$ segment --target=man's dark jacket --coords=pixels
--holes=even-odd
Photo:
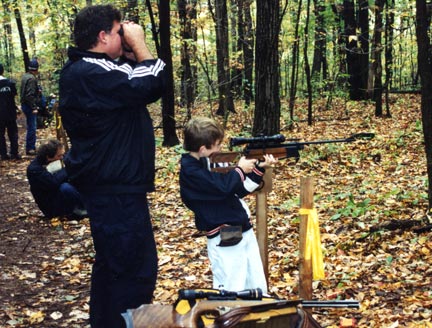
[[[17,117],[17,110],[14,99],[17,94],[16,85],[14,81],[4,78],[0,80],[0,121],[5,122],[15,121]]]
[[[37,108],[41,101],[41,93],[36,76],[29,72],[26,72],[21,79],[21,103],[26,105],[33,109]]]
[[[70,138],[72,147],[65,159],[66,168],[71,182],[81,191],[92,191],[106,193],[143,193],[154,190],[155,154],[155,141],[152,120],[145,105],[158,100],[161,96],[164,88],[163,69],[165,65],[160,59],[144,61],[133,65],[114,61],[104,54],[93,53],[72,48],[69,51],[69,60],[61,71],[59,106],[63,124]]]

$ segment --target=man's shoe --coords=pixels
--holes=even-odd
[[[28,155],[33,155],[31,156],[36,155],[36,151],[32,149],[33,150],[27,150],[26,153]]]
[[[73,214],[80,216],[84,216],[84,217],[88,215],[88,214],[87,210],[83,208],[75,207],[73,211]]]
[[[7,155],[1,155],[1,160],[10,160],[10,156],[6,154]]]
[[[11,159],[16,160],[21,160],[22,158],[20,154],[13,154],[15,155],[11,155]]]

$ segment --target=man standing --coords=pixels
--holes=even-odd
[[[31,192],[39,208],[47,218],[51,218],[59,216],[65,216],[70,219],[78,219],[83,217],[86,213],[79,192],[68,181],[68,177],[66,171],[61,163],[64,153],[64,148],[62,143],[55,138],[41,145],[38,149],[36,158],[32,160],[27,169],[27,176],[30,186]]]
[[[2,160],[15,159],[22,159],[18,152],[18,129],[16,120],[17,118],[17,107],[15,103],[15,97],[17,94],[16,85],[14,81],[7,79],[3,77],[4,69],[3,65],[0,62],[0,155]],[[6,130],[10,143],[10,156],[7,152],[7,147],[5,135]]]
[[[70,152],[65,156],[65,164],[70,179],[80,192],[89,215],[92,235],[96,254],[92,272],[90,303],[90,323],[92,327],[115,328],[126,327],[120,314],[131,308],[135,308],[144,303],[151,303],[157,276],[157,252],[151,223],[146,194],[154,190],[155,158],[155,141],[152,121],[146,105],[159,99],[164,89],[163,69],[165,65],[160,59],[154,59],[147,47],[142,27],[132,22],[121,22],[121,13],[110,5],[88,6],[79,12],[74,23],[74,38],[76,47],[69,48],[69,58],[60,75],[59,96],[59,108],[63,123],[71,142]],[[125,62],[121,59],[122,55],[136,60]]]
[[[21,107],[26,117],[27,130],[26,137],[26,155],[36,155],[36,140],[37,114],[41,97],[41,92],[39,87],[37,78],[39,65],[36,59],[31,59],[28,70],[22,77],[21,82]]]

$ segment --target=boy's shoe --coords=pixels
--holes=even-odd
[[[1,155],[1,160],[9,160],[12,158],[7,154],[5,155]]]
[[[15,155],[11,155],[11,159],[16,160],[21,160],[22,158],[20,154],[13,154]]]
[[[33,150],[27,150],[26,153],[28,155],[36,155],[36,151],[32,149]]]

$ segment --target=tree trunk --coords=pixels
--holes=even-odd
[[[216,114],[218,115],[225,116],[225,121],[229,112],[227,111],[235,112],[233,99],[231,91],[231,86],[229,64],[229,54],[228,25],[227,4],[226,0],[215,0],[215,11],[213,17],[215,23],[216,33],[217,70],[219,97],[219,105]]]
[[[32,57],[33,57],[37,58],[36,45],[36,36],[34,28],[34,20],[33,15],[24,15],[25,18],[27,22],[29,47],[31,50]],[[33,12],[32,11],[31,4],[27,2],[26,7],[26,11],[29,13]]]
[[[292,68],[290,88],[289,102],[289,106],[290,120],[293,121],[294,119],[294,111],[295,101],[297,89],[298,67],[299,57],[299,31],[300,17],[302,4],[302,0],[298,0],[298,8],[295,21],[295,31],[293,44],[292,57]]]
[[[340,5],[332,4],[332,10],[335,16],[336,30],[337,39],[333,43],[333,54],[336,59],[337,64],[335,64],[336,70],[333,79],[334,82],[328,85],[329,94],[326,106],[327,109],[330,105],[332,100],[334,90],[340,89],[345,90],[347,89],[347,67],[345,47],[345,36],[343,30],[344,10],[344,6]]]
[[[280,18],[279,14],[280,6],[279,1],[257,0],[256,22],[257,22],[256,32],[255,79],[256,92],[255,99],[255,110],[253,130],[253,135],[257,135],[261,134],[268,135],[279,133],[280,129],[280,109],[279,86],[279,69],[278,42],[280,27]]]
[[[354,0],[344,0],[344,8],[343,8],[345,27],[347,72],[349,76],[349,94],[351,100],[361,100],[367,98],[366,94],[368,70],[368,46],[369,48],[368,35],[367,2],[366,0],[360,0],[361,6],[358,14],[360,24],[357,25],[355,5]],[[360,34],[357,33],[357,29],[360,29]]]
[[[370,50],[369,39],[369,7],[368,0],[358,0],[358,29],[360,32],[358,39],[360,43],[360,48],[358,57],[359,65],[358,79],[360,80],[359,93],[364,97],[361,99],[368,99],[369,97],[367,91],[368,86],[369,70],[369,54]]]
[[[316,77],[318,81],[327,79],[327,69],[326,46],[326,39],[327,35],[325,25],[324,13],[325,9],[325,3],[321,0],[314,0],[315,24],[315,41],[313,61],[312,68],[312,76]]]
[[[23,57],[24,71],[27,71],[29,65],[30,59],[28,54],[28,50],[27,43],[26,39],[22,22],[21,15],[18,5],[17,0],[13,0],[14,13],[16,21],[20,39],[21,47],[23,53]]]
[[[243,31],[242,48],[244,60],[244,80],[243,89],[245,104],[249,106],[253,98],[253,76],[254,54],[254,32],[252,27],[251,4],[251,0],[241,0],[242,4],[243,27],[242,29]]]
[[[10,2],[6,0],[2,0],[2,6],[5,14],[3,18],[3,26],[4,30],[3,37],[3,42],[4,46],[1,48],[4,49],[4,56],[5,60],[4,61],[5,71],[11,73],[12,63],[14,56],[12,38],[11,13]]]
[[[199,56],[196,57],[198,63],[201,67],[205,76],[207,83],[206,88],[207,86],[207,96],[208,106],[212,115],[211,107],[212,109],[212,100],[214,96],[215,98],[216,92],[213,82],[212,78],[212,74],[213,66],[210,62],[212,62],[208,55],[208,52],[206,48],[207,41],[205,32],[203,26],[200,26],[200,38],[203,60],[201,60]]]
[[[430,51],[431,47],[430,39],[428,34],[430,22],[429,19],[425,0],[416,0],[416,30],[418,50],[418,68],[421,78],[421,106],[423,130],[425,146],[428,180],[428,201],[429,209],[432,209],[432,60]]]
[[[304,52],[305,72],[307,85],[308,97],[308,125],[312,125],[312,95],[311,72],[309,63],[308,54],[308,41],[309,43],[308,34],[310,14],[310,0],[307,0],[307,6],[306,19],[304,31]]]
[[[47,1],[47,4],[49,8],[51,22],[53,29],[55,32],[54,41],[53,64],[54,67],[63,67],[67,59],[67,54],[64,48],[60,49],[61,45],[60,38],[61,40],[59,22],[58,12],[57,14],[58,9],[55,2]],[[73,7],[73,12],[76,13],[76,6]]]
[[[393,70],[393,26],[395,19],[394,11],[395,5],[394,0],[386,0],[386,14],[385,37],[385,78],[384,89],[385,93],[386,115],[387,117],[391,117],[389,102],[389,92],[392,86]]]
[[[231,0],[231,16],[230,14],[231,24],[232,28],[230,29],[231,33],[231,42],[232,54],[235,54],[235,57],[233,57],[233,61],[231,77],[231,88],[233,96],[237,99],[242,96],[242,84],[243,66],[242,46],[241,41],[244,37],[243,27],[243,23],[242,0]]]
[[[373,62],[372,64],[374,73],[374,87],[373,98],[375,102],[375,116],[382,116],[382,67],[381,60],[382,46],[381,42],[382,38],[381,35],[383,30],[382,13],[384,4],[384,0],[375,0],[375,24],[373,42],[373,50],[372,54]]]
[[[136,0],[127,0],[127,5],[124,10],[123,16],[125,20],[129,20],[134,22],[137,23],[139,22],[139,14],[138,1]]]
[[[181,87],[180,91],[181,99],[181,104],[187,108],[187,118],[191,119],[191,111],[196,98],[197,90],[197,78],[196,55],[197,30],[195,24],[197,16],[196,8],[197,0],[178,0],[177,2],[180,22],[181,50]]]
[[[160,45],[161,49],[160,53],[160,57],[166,64],[165,71],[167,84],[166,86],[166,90],[163,95],[162,100],[162,118],[164,139],[162,144],[165,146],[173,146],[180,143],[176,134],[175,124],[174,94],[173,71],[171,46],[170,41],[170,3],[166,0],[159,0],[160,38]]]
[[[162,56],[160,54],[161,52],[159,42],[158,34],[156,24],[154,17],[153,10],[151,2],[151,0],[146,0],[146,6],[149,13],[149,17],[151,22],[151,28],[153,40],[155,44],[157,55],[158,57]],[[160,3],[161,1],[163,2],[168,0],[158,0]]]

